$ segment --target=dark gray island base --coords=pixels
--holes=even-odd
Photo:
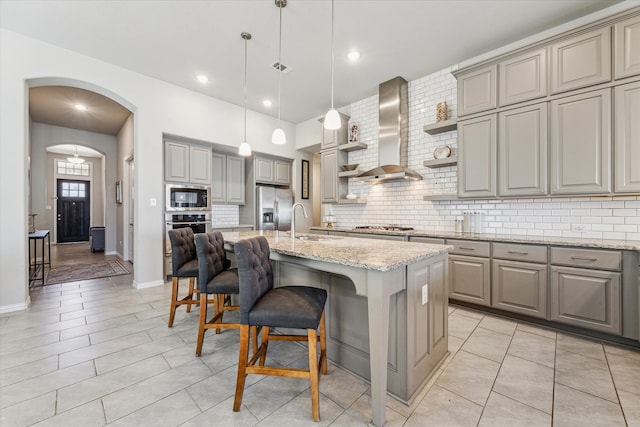
[[[303,284],[325,288],[329,295],[326,309],[328,357],[331,361],[371,382],[372,425],[380,427],[386,425],[385,402],[387,392],[406,404],[410,404],[448,352],[447,325],[448,304],[447,275],[447,246],[404,242],[391,242],[345,237],[303,235],[293,241],[284,233],[265,231],[223,232],[228,248],[232,252],[232,245],[239,240],[257,235],[264,235],[269,241],[278,285]]]

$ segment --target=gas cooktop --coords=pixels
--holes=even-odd
[[[410,231],[414,230],[413,227],[408,227],[392,224],[390,225],[368,225],[358,226],[354,227],[354,230],[374,230],[395,231]]]

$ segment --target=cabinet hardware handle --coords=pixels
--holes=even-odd
[[[577,256],[571,256],[571,259],[575,260],[588,261],[593,262],[597,261],[597,258],[593,258]]]
[[[472,250],[472,251],[476,249],[474,248],[468,247],[464,247],[460,246],[459,249],[464,250]]]
[[[508,253],[512,254],[523,255],[528,255],[528,252],[513,251],[509,250]]]

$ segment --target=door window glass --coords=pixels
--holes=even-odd
[[[85,183],[71,182],[62,182],[62,197],[70,197],[83,198],[85,197],[86,185]]]

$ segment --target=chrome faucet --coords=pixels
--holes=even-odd
[[[291,238],[292,244],[295,240],[295,210],[298,206],[302,208],[303,212],[305,218],[308,218],[305,208],[303,204],[299,202],[296,202],[292,207],[291,226],[291,230],[290,235],[291,233]]]

